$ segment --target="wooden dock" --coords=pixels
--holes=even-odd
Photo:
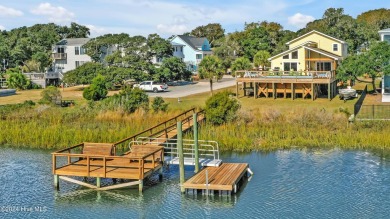
[[[202,193],[210,194],[214,194],[214,192],[219,192],[219,194],[223,194],[223,192],[227,192],[228,194],[235,193],[238,191],[240,184],[243,180],[247,173],[247,172],[251,172],[247,163],[224,163],[218,167],[207,167],[203,169],[198,173],[185,182],[182,186],[185,188],[186,192],[193,191],[193,193],[202,191]]]

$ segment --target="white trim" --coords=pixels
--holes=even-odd
[[[288,45],[293,42],[303,38],[311,34],[316,33],[318,34],[326,37],[332,39],[341,43],[346,43],[345,41],[341,40],[325,34],[315,30],[311,31],[305,34],[290,41],[285,44]]]
[[[322,53],[320,49],[319,49],[320,51],[315,50],[312,48],[303,46],[303,48],[307,49],[314,52],[319,53],[328,57],[332,58],[336,60],[338,60],[341,58],[335,55],[328,54],[323,52]]]

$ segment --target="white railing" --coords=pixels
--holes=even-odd
[[[164,153],[171,157],[171,159],[179,156],[178,152],[177,143],[177,139],[158,138],[142,137],[138,137],[136,141],[131,141],[129,144],[129,148],[130,150],[132,145],[137,145],[148,144],[164,146]],[[198,140],[198,146],[199,158],[209,158],[213,160],[219,160],[219,146],[217,141]],[[185,158],[190,158],[195,159],[195,145],[193,139],[183,139],[183,153]]]

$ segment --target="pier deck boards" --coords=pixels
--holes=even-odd
[[[185,182],[182,186],[186,189],[215,190],[230,191],[234,191],[235,187],[245,174],[248,171],[249,165],[245,163],[224,163],[218,167],[207,167],[203,169],[197,174]],[[208,171],[208,184],[206,184],[206,171]]]

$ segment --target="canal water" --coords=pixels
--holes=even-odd
[[[98,192],[61,181],[59,193],[52,188],[51,158],[50,151],[0,148],[0,218],[221,218],[225,219],[230,218],[388,218],[390,206],[390,161],[368,152],[358,151],[325,150],[281,151],[265,154],[255,152],[247,154],[228,153],[221,156],[225,162],[247,162],[255,174],[244,186],[239,193],[230,197],[182,195],[179,188],[178,166],[172,166],[164,171],[164,181],[160,183],[157,176],[151,177],[143,194],[139,194],[137,188]],[[193,175],[193,168],[186,168],[186,179]]]

